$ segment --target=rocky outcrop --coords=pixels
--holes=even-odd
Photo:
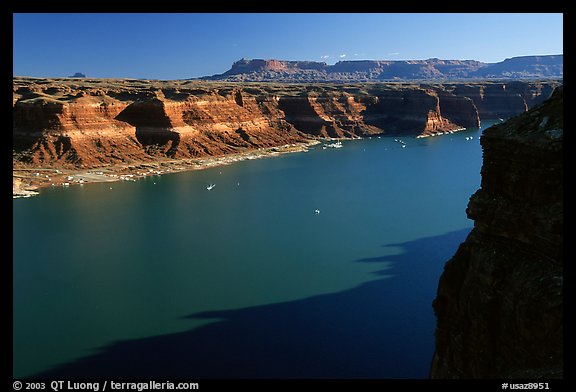
[[[561,378],[563,359],[563,165],[563,91],[560,86],[548,101],[524,114],[484,131],[481,141],[484,153],[481,188],[471,197],[467,210],[468,217],[474,220],[474,229],[445,267],[433,305],[437,318],[436,347],[431,374],[432,378]]]
[[[512,78],[516,79],[529,78],[546,78],[563,76],[563,55],[547,55],[545,56],[523,56],[510,58],[498,63],[489,64],[485,67],[479,68],[473,75],[484,78]]]
[[[518,82],[513,93],[503,94],[511,84],[494,83],[468,84],[414,84],[312,85],[238,84],[191,81],[159,81],[84,79],[48,79],[14,78],[13,118],[14,162],[20,164],[90,167],[130,162],[146,162],[164,158],[188,158],[228,154],[250,149],[266,148],[301,142],[320,137],[351,138],[381,134],[428,136],[468,127],[479,127],[481,113],[491,114],[502,106],[496,115],[517,114],[549,92],[558,82]],[[283,68],[283,64],[263,63],[258,66],[274,69]]]
[[[528,108],[528,104],[525,98],[517,91],[509,90],[506,83],[493,83],[484,85],[457,85],[452,92],[455,95],[468,97],[474,101],[479,113],[482,118],[489,119],[508,118],[525,112]]]
[[[325,94],[321,96],[279,97],[279,108],[285,113],[287,121],[293,124],[295,128],[305,133],[317,136],[342,138],[386,133],[390,134],[427,135],[454,130],[464,126],[452,123],[448,118],[443,117],[440,108],[438,96],[433,90],[414,89],[390,89],[372,92],[368,95],[354,96],[346,94]],[[466,122],[466,126],[475,126],[475,122]]]
[[[146,160],[146,158],[135,136],[135,128],[129,124],[115,119],[118,114],[127,107],[127,104],[106,96],[91,96],[80,92],[67,100],[58,100],[47,94],[34,94],[29,99],[15,102],[13,137],[15,151],[24,153],[23,160],[36,164],[56,162],[75,165],[97,165],[120,159]]]
[[[407,81],[468,79],[473,80],[484,79],[514,79],[563,78],[563,55],[549,55],[547,56],[530,56],[516,57],[496,63],[485,63],[474,60],[443,60],[435,58],[424,60],[409,60],[399,61],[377,60],[340,61],[333,65],[329,65],[324,62],[271,60],[256,59],[250,60],[242,59],[234,63],[230,70],[222,74],[198,78],[204,80],[216,80],[240,82],[253,82],[257,81],[293,83],[302,82],[345,82],[349,83],[358,82],[403,80]]]
[[[445,117],[443,117],[440,108],[440,100],[438,94],[433,90],[419,90],[408,93],[407,91],[390,91],[384,92],[369,98],[370,102],[367,106],[364,116],[364,121],[368,124],[388,131],[388,133],[397,134],[410,134],[412,130],[417,129],[421,130],[420,135],[429,135],[454,130],[462,127],[462,125],[455,124]],[[471,123],[467,123],[466,126],[471,126]],[[478,119],[477,112],[475,117]]]
[[[473,99],[465,96],[459,96],[446,91],[441,90],[437,92],[439,97],[440,109],[442,116],[448,119],[452,122],[463,126],[467,128],[476,128],[480,127],[480,121],[481,115]]]
[[[14,91],[22,96],[14,100],[14,125],[13,132],[16,161],[35,164],[49,164],[91,167],[121,162],[145,162],[161,157],[179,158],[226,154],[242,148],[254,148],[275,146],[305,141],[306,137],[285,121],[272,97],[255,97],[234,89],[186,89],[182,92],[171,89],[163,90],[161,86],[151,88],[150,83],[141,87],[125,82],[108,82],[104,89],[101,83],[73,84],[70,88],[71,94],[62,95],[62,90],[40,87],[41,93],[27,93],[30,88],[23,79],[17,84],[25,84]],[[52,82],[56,85],[67,85],[61,82]],[[51,90],[55,95],[45,93]]]
[[[519,81],[511,81],[509,82],[462,83],[452,84],[444,84],[445,88],[453,95],[470,98],[474,103],[477,109],[478,113],[482,119],[506,119],[521,114],[549,98],[554,88],[561,84],[557,82],[541,82],[535,81],[530,83]]]

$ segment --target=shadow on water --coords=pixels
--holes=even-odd
[[[402,249],[402,254],[357,260],[360,262],[392,262],[392,267],[378,272],[380,278],[341,292],[316,296],[296,301],[232,310],[197,313],[186,317],[218,319],[222,320],[193,330],[183,332],[118,342],[101,349],[97,354],[71,362],[33,376],[52,379],[65,378],[222,378],[427,378],[433,350],[434,317],[431,305],[444,264],[453,254],[471,229],[465,229],[438,236],[424,238],[400,244],[388,244]]]

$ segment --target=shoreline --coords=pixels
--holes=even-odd
[[[41,194],[37,190],[49,187],[60,187],[81,186],[88,183],[126,181],[133,181],[150,176],[205,169],[212,167],[227,165],[246,160],[261,159],[289,153],[302,152],[307,152],[310,147],[322,143],[322,140],[310,140],[306,142],[288,144],[280,146],[263,148],[218,156],[210,156],[195,158],[173,159],[162,158],[151,162],[138,162],[124,163],[88,169],[56,167],[38,167],[21,165],[21,167],[13,167],[13,198],[25,198]]]
[[[432,133],[424,134],[417,135],[415,138],[423,138],[439,136],[445,135],[452,134],[456,132],[468,130],[467,129],[466,127],[459,127],[461,128],[456,128],[451,130],[443,131],[436,131]]]
[[[200,170],[212,167],[227,165],[246,160],[266,158],[294,152],[307,152],[311,146],[342,140],[351,141],[374,137],[391,136],[379,134],[368,137],[340,138],[322,137],[301,142],[237,152],[219,156],[208,156],[193,158],[172,159],[163,157],[154,160],[129,162],[90,168],[80,168],[72,166],[35,166],[13,161],[13,199],[33,197],[40,194],[38,190],[50,187],[60,187],[81,186],[88,183],[127,181],[134,181],[146,177],[195,170]],[[416,139],[450,134],[468,129],[463,127],[457,129],[425,135],[421,134],[414,136]]]

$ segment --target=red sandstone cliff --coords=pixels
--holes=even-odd
[[[83,87],[85,91],[64,95],[50,95],[45,92],[62,93],[52,87],[42,89],[43,93],[28,93],[24,91],[38,88],[24,85],[15,89],[13,133],[17,160],[37,164],[81,165],[89,167],[126,161],[148,161],[160,156],[179,158],[224,154],[235,151],[239,148],[255,148],[282,145],[306,140],[304,136],[284,120],[273,97],[252,96],[237,89],[197,89],[184,92],[161,88],[127,89],[121,84],[108,83],[107,89],[96,88],[87,83]]]
[[[124,162],[147,162],[161,157],[182,158],[220,155],[252,149],[284,145],[319,137],[348,138],[378,134],[432,135],[465,127],[478,127],[481,113],[504,115],[523,111],[550,91],[552,84],[532,84],[521,82],[512,86],[499,84],[435,85],[379,84],[335,86],[331,85],[294,85],[248,84],[243,86],[229,83],[188,81],[94,80],[15,78],[13,86],[13,117],[14,163],[21,164],[91,167]],[[262,67],[276,68],[286,66],[267,61]]]

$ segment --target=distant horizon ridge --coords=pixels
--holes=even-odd
[[[324,61],[306,60],[283,60],[272,58],[247,58],[243,57],[233,62],[231,68],[223,73],[189,78],[163,79],[161,80],[207,80],[238,81],[323,82],[336,82],[347,81],[351,82],[409,80],[470,79],[474,80],[491,79],[526,79],[549,78],[563,78],[563,53],[547,55],[527,55],[508,57],[499,62],[490,63],[472,59],[442,59],[435,57],[425,59],[393,60],[360,59],[340,60],[331,65]],[[398,68],[399,65],[415,66],[419,65],[446,68],[452,68],[447,74],[437,69],[430,69],[409,74],[400,75],[391,73],[386,74],[383,68]],[[161,79],[124,76],[112,77],[93,77],[84,73],[77,72],[68,76],[39,77],[31,75],[13,75],[13,77],[32,78],[74,78],[158,80]],[[536,60],[528,64],[520,64],[524,69],[506,69],[491,73],[485,71],[508,64],[522,62],[522,60]],[[340,76],[353,73],[357,74],[342,78],[326,78],[327,75],[334,74]],[[375,66],[362,69],[358,66],[363,64]],[[546,73],[547,65],[557,68]],[[269,74],[259,76],[255,75],[260,70]],[[308,75],[298,75],[298,71],[303,71]],[[373,75],[357,75],[359,73],[370,73]],[[461,69],[468,65],[468,69]],[[351,70],[344,66],[351,66]],[[300,76],[303,80],[296,80]]]
[[[552,55],[530,55],[511,57],[495,63],[488,63],[472,59],[461,60],[457,59],[443,59],[435,58],[407,60],[341,60],[331,65],[323,61],[264,59],[260,58],[250,59],[242,58],[234,62],[229,70],[224,73],[194,78],[204,80],[247,81],[310,82],[354,82],[388,80],[417,80],[507,78],[512,79],[549,78],[563,77],[563,53]]]
[[[487,64],[495,64],[503,61],[517,58],[540,57],[546,57],[563,56],[562,52],[557,54],[542,54],[526,55],[507,57],[500,61],[494,62],[488,62],[472,59],[445,58],[441,59],[437,57],[431,57],[423,59],[375,59],[370,59],[366,58],[362,59],[345,59],[337,61],[335,64],[341,62],[353,62],[374,61],[378,62],[382,61],[387,62],[422,61],[438,60],[443,61],[475,61]],[[308,60],[288,60],[276,58],[249,58],[243,57],[233,62],[233,63],[241,61],[251,61],[258,60],[287,62],[300,62],[327,63],[326,61]]]

